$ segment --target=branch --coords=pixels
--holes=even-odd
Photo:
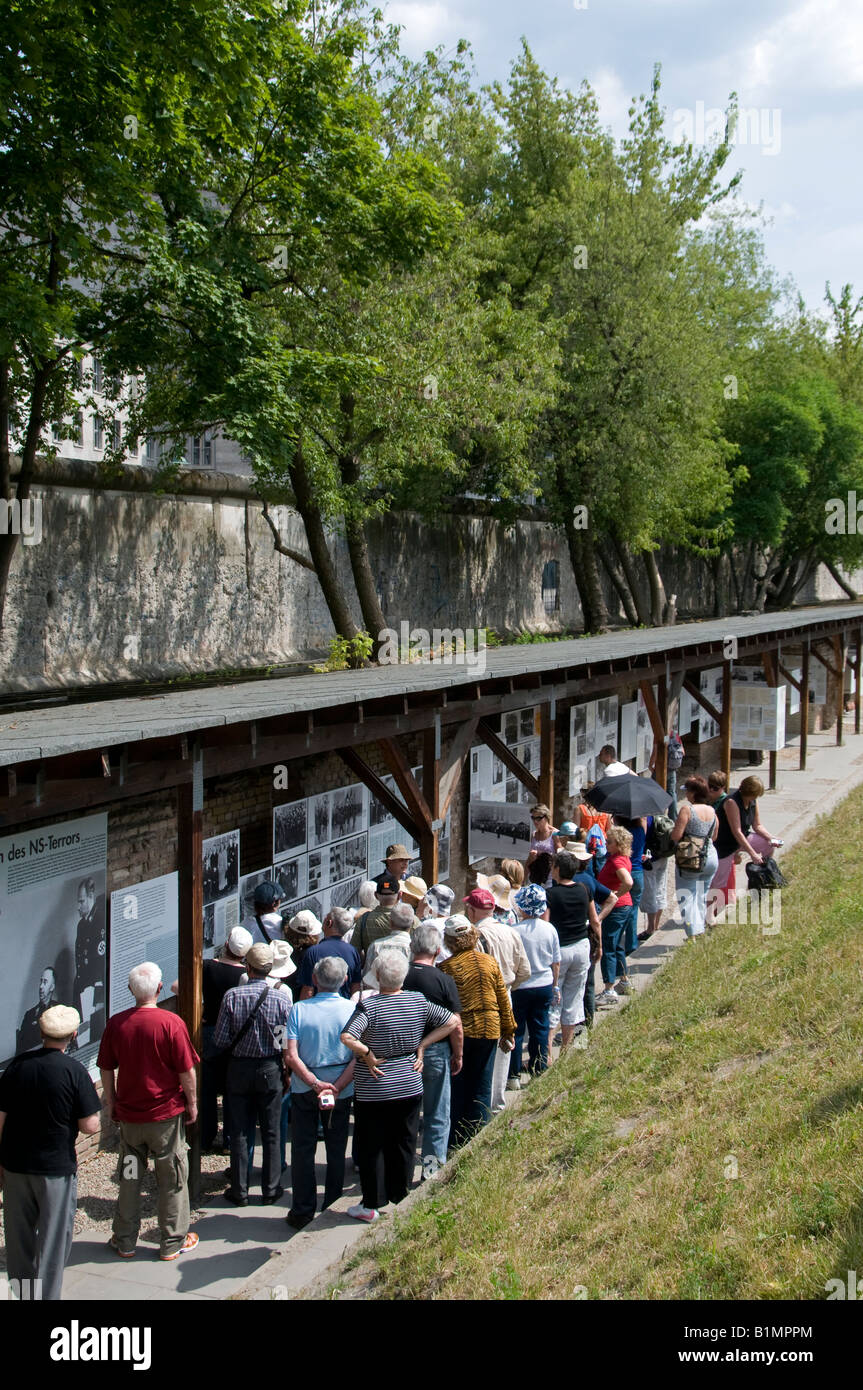
[[[289,547],[285,546],[281,539],[278,529],[269,513],[267,500],[263,500],[262,514],[271,531],[273,538],[274,548],[278,553],[283,555],[316,574],[315,565],[310,559]]]
[[[824,560],[823,562],[828,571],[835,581],[851,600],[857,600],[859,597],[858,593],[849,585],[830,561]]]

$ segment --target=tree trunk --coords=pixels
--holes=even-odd
[[[619,597],[628,622],[633,627],[638,625],[639,620],[635,605],[623,572],[614,561],[606,546],[599,549],[599,556]]]
[[[663,582],[656,559],[656,551],[645,551],[642,556],[647,574],[651,600],[651,625],[660,626],[664,624],[668,603]]]
[[[650,613],[646,599],[644,586],[640,579],[632,553],[626,543],[615,531],[612,535],[612,540],[620,560],[621,566],[625,575],[637,616],[637,620],[642,625],[647,627],[650,623]]]
[[[565,524],[565,531],[572,568],[582,607],[584,632],[596,634],[608,630],[610,620],[602,590],[595,548],[588,532],[576,528],[570,511]]]
[[[288,468],[290,481],[297,509],[303,522],[310,553],[321,588],[337,634],[349,640],[357,636],[358,630],[351,613],[346,593],[338,576],[329,550],[321,511],[314,497],[304,462],[301,443],[298,444]]]
[[[851,600],[857,600],[859,595],[842,576],[836,567],[829,561],[822,561],[833,579],[837,584]]]
[[[56,367],[56,362],[50,366],[37,369],[34,373],[30,401],[30,411],[15,494],[19,504],[28,499],[38,451],[45,423],[45,404],[51,374]],[[3,629],[12,562],[20,537],[7,526],[5,534],[0,534],[0,634]],[[12,489],[11,476],[11,459],[9,455],[8,414],[10,405],[8,375],[4,384],[5,400],[2,407],[6,413],[3,425],[3,440],[4,456],[0,465],[0,479],[2,483],[2,500],[4,504],[11,500]]]
[[[386,621],[375,584],[369,554],[367,537],[362,519],[347,512],[344,519],[346,540],[355,586],[359,599],[365,628],[374,640],[374,655],[376,659],[382,639],[381,634],[386,627]],[[341,396],[340,406],[345,427],[342,440],[343,448],[337,460],[343,485],[361,501],[361,464],[354,437],[354,397],[348,393]]]
[[[727,557],[724,552],[720,552],[717,556],[713,557],[711,564],[714,586],[713,617],[718,618],[726,616],[728,606],[724,600],[723,587],[723,577],[724,563]]]

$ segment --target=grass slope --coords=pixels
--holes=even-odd
[[[375,1251],[371,1295],[383,1298],[639,1298],[670,1299],[825,1298],[825,1281],[863,1267],[863,887],[861,790],[854,793],[787,858],[780,934],[766,936],[758,926],[727,924],[682,947],[646,993],[596,1031],[586,1052],[572,1052],[530,1087],[521,1110],[497,1118],[457,1161],[452,1177],[397,1223],[395,1238]]]

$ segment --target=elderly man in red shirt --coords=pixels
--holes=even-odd
[[[157,1007],[162,981],[159,966],[146,961],[129,972],[129,989],[136,1001],[134,1007],[111,1017],[102,1036],[98,1057],[105,1108],[120,1128],[120,1167],[119,1192],[110,1245],[122,1259],[134,1257],[140,1224],[140,1186],[149,1157],[153,1159],[158,1188],[158,1221],[160,1232],[160,1260],[171,1261],[198,1245],[199,1235],[189,1232],[190,1213],[185,1122],[194,1123],[197,1118],[195,1066],[200,1060],[191,1043],[185,1023],[176,1015]]]

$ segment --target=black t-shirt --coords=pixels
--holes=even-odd
[[[547,891],[547,900],[551,922],[557,931],[561,947],[575,944],[587,938],[589,922],[588,908],[592,899],[588,888],[585,883],[574,882],[567,884],[556,884]]]
[[[738,851],[740,846],[731,829],[727,819],[727,806],[730,801],[734,802],[738,809],[742,833],[746,837],[750,833],[754,819],[756,802],[751,802],[748,808],[744,806],[739,789],[731,793],[715,808],[719,822],[719,826],[715,845],[717,856],[722,859]]]
[[[239,985],[243,974],[242,964],[238,967],[222,961],[208,959],[203,962],[202,975],[203,1008],[202,1017],[202,1024],[215,1026],[222,1001],[228,990]]]
[[[456,983],[449,975],[432,966],[424,964],[411,964],[404,981],[403,989],[420,993],[430,1002],[441,1005],[456,1014],[461,1012],[461,1004]]]
[[[94,1086],[83,1064],[56,1049],[43,1047],[15,1059],[0,1077],[0,1111],[7,1113],[0,1146],[0,1165],[14,1173],[50,1176],[69,1176],[77,1171],[75,1144],[78,1133],[78,1120],[99,1113],[100,1103]]]

